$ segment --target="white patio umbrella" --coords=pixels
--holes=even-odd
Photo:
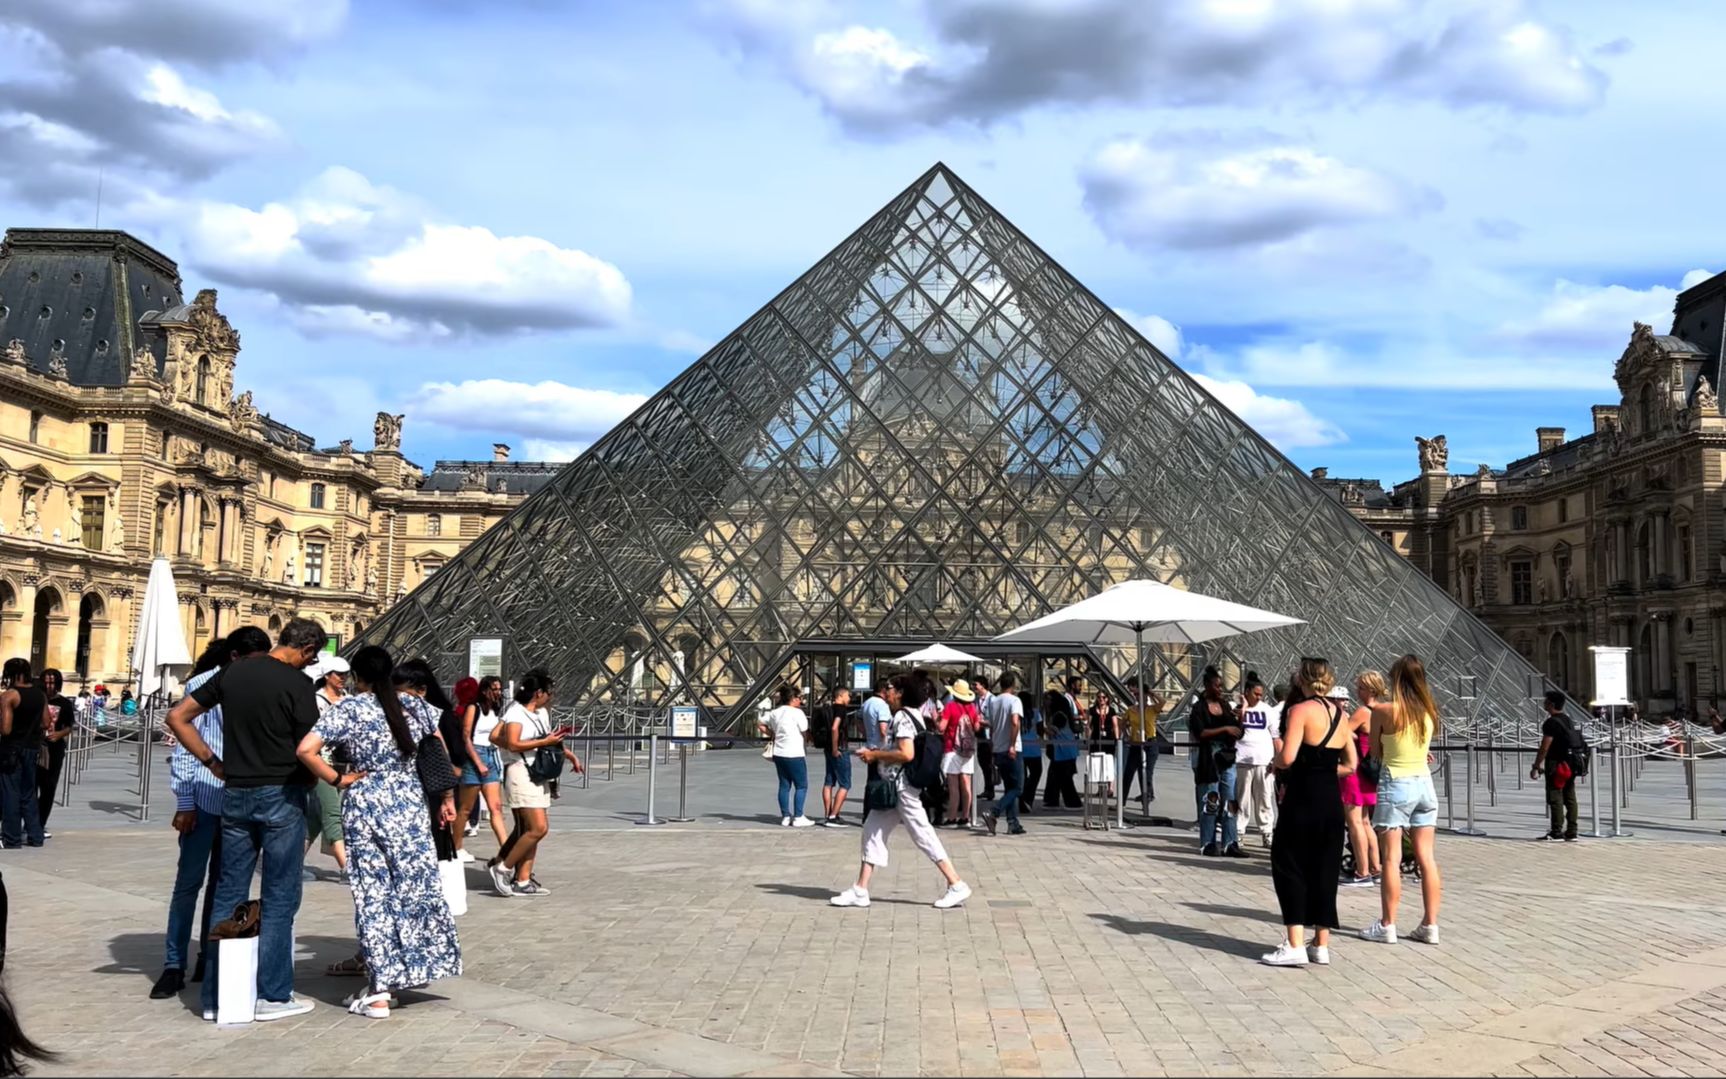
[[[962,665],[986,662],[981,658],[939,643],[932,645],[897,658],[894,662],[938,666]]]
[[[168,687],[170,673],[191,668],[193,661],[188,649],[179,615],[179,605],[175,583],[167,557],[156,557],[152,563],[133,652],[133,674],[137,684],[140,703],[151,694]]]

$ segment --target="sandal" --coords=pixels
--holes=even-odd
[[[369,974],[369,969],[363,957],[355,956],[331,964],[326,967],[326,976],[365,976]]]
[[[366,994],[353,994],[343,1000],[350,1013],[363,1016],[369,1019],[388,1019],[390,1012],[391,995],[387,992]]]

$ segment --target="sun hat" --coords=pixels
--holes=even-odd
[[[1340,684],[1332,686],[1326,693],[1327,697],[1338,699],[1349,699],[1349,694],[1348,689]]]
[[[969,703],[974,701],[976,694],[967,681],[962,678],[949,685],[949,690],[954,698],[960,701]]]

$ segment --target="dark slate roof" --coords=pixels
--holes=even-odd
[[[316,441],[309,435],[264,415],[260,419],[265,439],[274,445],[294,452],[312,452]]]
[[[1500,474],[1512,479],[1541,474],[1541,462],[1545,461],[1552,471],[1560,471],[1574,466],[1593,448],[1598,436],[1592,432],[1567,441],[1545,452],[1539,452],[1509,462]]]
[[[551,480],[564,467],[563,463],[523,461],[477,461],[439,460],[421,486],[424,491],[457,493],[464,489],[468,474],[477,469],[483,473],[485,490],[492,493],[533,494]]]
[[[182,302],[181,279],[174,261],[125,232],[108,230],[9,229],[0,248],[0,345],[15,339],[22,340],[32,368],[46,373],[53,353],[63,354],[71,383],[82,385],[121,385],[126,379],[134,347],[141,341],[136,322],[145,313]]]
[[[1315,481],[1334,498],[1347,504],[1364,506],[1368,508],[1379,509],[1398,508],[1400,503],[1398,498],[1384,490],[1381,480],[1365,478],[1339,478],[1327,476]],[[1358,501],[1349,502],[1348,494],[1353,494]]]

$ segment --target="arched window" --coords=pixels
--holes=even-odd
[[[1655,425],[1655,398],[1654,389],[1651,384],[1644,384],[1641,390],[1639,404],[1639,415],[1640,433],[1645,434],[1653,432]]]
[[[210,388],[211,367],[207,357],[200,357],[196,366],[194,392],[194,399],[197,404],[208,406],[210,403],[206,396]]]
[[[441,536],[442,532],[442,519],[440,514],[428,514],[426,518],[426,536]]]
[[[93,621],[103,615],[103,605],[100,597],[93,593],[87,593],[81,598],[77,633],[75,659],[75,668],[80,678],[88,678],[90,673],[93,631]]]

